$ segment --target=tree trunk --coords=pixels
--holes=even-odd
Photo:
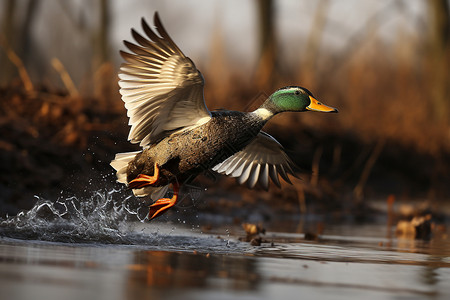
[[[276,70],[276,38],[274,22],[274,0],[257,0],[259,25],[260,53],[260,58],[257,73],[257,81],[260,86],[266,86],[271,76]]]
[[[450,63],[450,14],[448,0],[432,0],[427,2],[429,6],[429,15],[430,25],[429,40],[430,46],[429,48],[432,68],[431,77],[432,82],[431,85],[433,101],[434,113],[437,118],[442,121],[448,121],[450,118],[449,113],[450,115],[450,78],[449,80],[450,73],[449,69]]]
[[[14,72],[14,68],[13,64],[9,60],[7,54],[8,48],[14,49],[14,39],[13,39],[15,27],[15,19],[14,17],[16,9],[16,4],[17,4],[15,0],[8,0],[2,3],[4,8],[3,12],[1,28],[0,43],[1,47],[3,51],[0,51],[0,84],[3,85],[8,83],[16,72]]]

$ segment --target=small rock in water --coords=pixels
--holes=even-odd
[[[319,239],[317,234],[312,233],[310,232],[306,232],[304,235],[304,239],[310,241],[317,241]]]
[[[431,214],[428,214],[424,216],[418,216],[414,217],[409,221],[404,220],[400,220],[397,225],[396,232],[397,236],[400,237],[410,239],[415,239],[430,240],[432,235],[432,218]]]
[[[251,239],[250,244],[253,246],[260,246],[262,242],[262,238],[260,237],[255,238]]]
[[[261,224],[245,223],[243,223],[242,226],[246,233],[246,236],[245,241],[250,243],[253,246],[260,246],[262,242],[266,242],[260,237],[260,234],[265,234],[266,231]]]
[[[265,228],[263,228],[261,224],[243,223],[242,226],[248,235],[256,235],[260,233],[265,234]]]

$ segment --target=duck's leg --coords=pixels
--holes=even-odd
[[[173,198],[162,198],[158,200],[150,206],[150,210],[148,216],[149,220],[151,220],[161,215],[177,203],[178,199],[179,188],[179,184],[176,182],[172,184],[173,186],[174,193],[172,197]]]
[[[134,179],[128,183],[128,187],[132,189],[138,189],[148,185],[154,184],[159,178],[159,168],[156,162],[154,164],[154,172],[153,176],[146,175],[142,174],[140,174]]]

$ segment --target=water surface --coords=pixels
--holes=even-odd
[[[225,225],[213,227],[210,231],[204,233],[200,223],[189,224],[164,220],[150,223],[140,221],[140,208],[127,201],[116,201],[117,191],[96,193],[87,201],[70,198],[52,202],[40,199],[32,210],[2,221],[0,228],[0,286],[2,299],[224,299],[296,299],[300,298],[339,299],[357,298],[372,299],[450,299],[450,244],[445,235],[427,242],[386,237],[386,226],[382,224],[334,224],[325,228],[324,232],[314,241],[305,240],[305,235],[289,228],[298,228],[297,224],[285,225],[286,220],[277,224],[276,220],[265,227],[269,230],[263,237],[265,241],[261,246],[253,246],[238,239],[246,234],[239,226]]]

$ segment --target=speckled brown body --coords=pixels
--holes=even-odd
[[[241,150],[253,140],[260,131],[265,123],[261,118],[254,114],[235,111],[213,111],[211,120],[204,124],[191,130],[184,131],[180,133],[173,134],[152,145],[136,156],[134,160],[129,163],[127,173],[128,183],[140,174],[153,175],[154,171],[154,163],[156,162],[160,168],[160,178],[153,186],[161,186],[177,180],[180,184],[190,177],[194,177],[203,171],[216,165],[235,153]]]

